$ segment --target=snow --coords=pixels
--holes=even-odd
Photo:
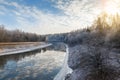
[[[0,56],[7,55],[15,54],[22,53],[35,50],[38,49],[47,47],[53,45],[49,43],[50,44],[46,44],[35,46],[25,47],[19,48],[9,49],[5,49],[2,53],[1,51]]]
[[[65,80],[65,76],[69,73],[72,73],[72,69],[69,68],[68,63],[69,50],[68,46],[66,44],[66,55],[64,61],[64,63],[61,70],[60,71],[55,77],[54,80]]]

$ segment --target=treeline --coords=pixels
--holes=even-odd
[[[45,41],[45,36],[41,35],[38,35],[34,33],[29,33],[18,30],[12,30],[12,31],[5,29],[4,25],[0,25],[0,42],[32,42],[41,41]]]
[[[85,44],[95,46],[101,46],[103,45],[120,47],[120,15],[116,14],[117,15],[109,15],[105,13],[102,13],[102,14],[98,16],[98,17],[94,22],[92,26],[91,24],[91,27],[86,28],[79,30],[73,31],[69,33],[58,34],[50,35],[48,36],[46,40],[49,41],[53,42],[56,41],[63,42],[71,46],[78,44]]]

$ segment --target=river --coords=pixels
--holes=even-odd
[[[63,63],[65,56],[65,52],[50,50],[45,51],[47,52],[41,51],[42,52],[36,51],[35,51],[27,53],[18,54],[5,56],[1,56],[0,59],[0,80],[53,80],[56,75],[60,70],[63,64]]]

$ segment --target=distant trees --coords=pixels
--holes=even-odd
[[[41,41],[45,41],[45,36],[41,35],[38,35],[34,33],[28,33],[18,30],[14,30],[12,31],[5,29],[4,25],[0,25],[0,42],[30,42]]]
[[[62,34],[54,34],[50,35],[52,34],[46,36],[46,41],[49,42],[65,42],[67,38],[66,36],[68,35],[65,33]]]
[[[9,35],[7,31],[5,30],[3,25],[1,25],[0,30],[0,42],[3,41],[7,41],[11,38],[8,37]]]

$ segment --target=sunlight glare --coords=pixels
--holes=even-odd
[[[118,5],[118,4],[112,1],[111,1],[107,3],[105,7],[105,12],[108,14],[112,15],[119,14],[120,12]]]

